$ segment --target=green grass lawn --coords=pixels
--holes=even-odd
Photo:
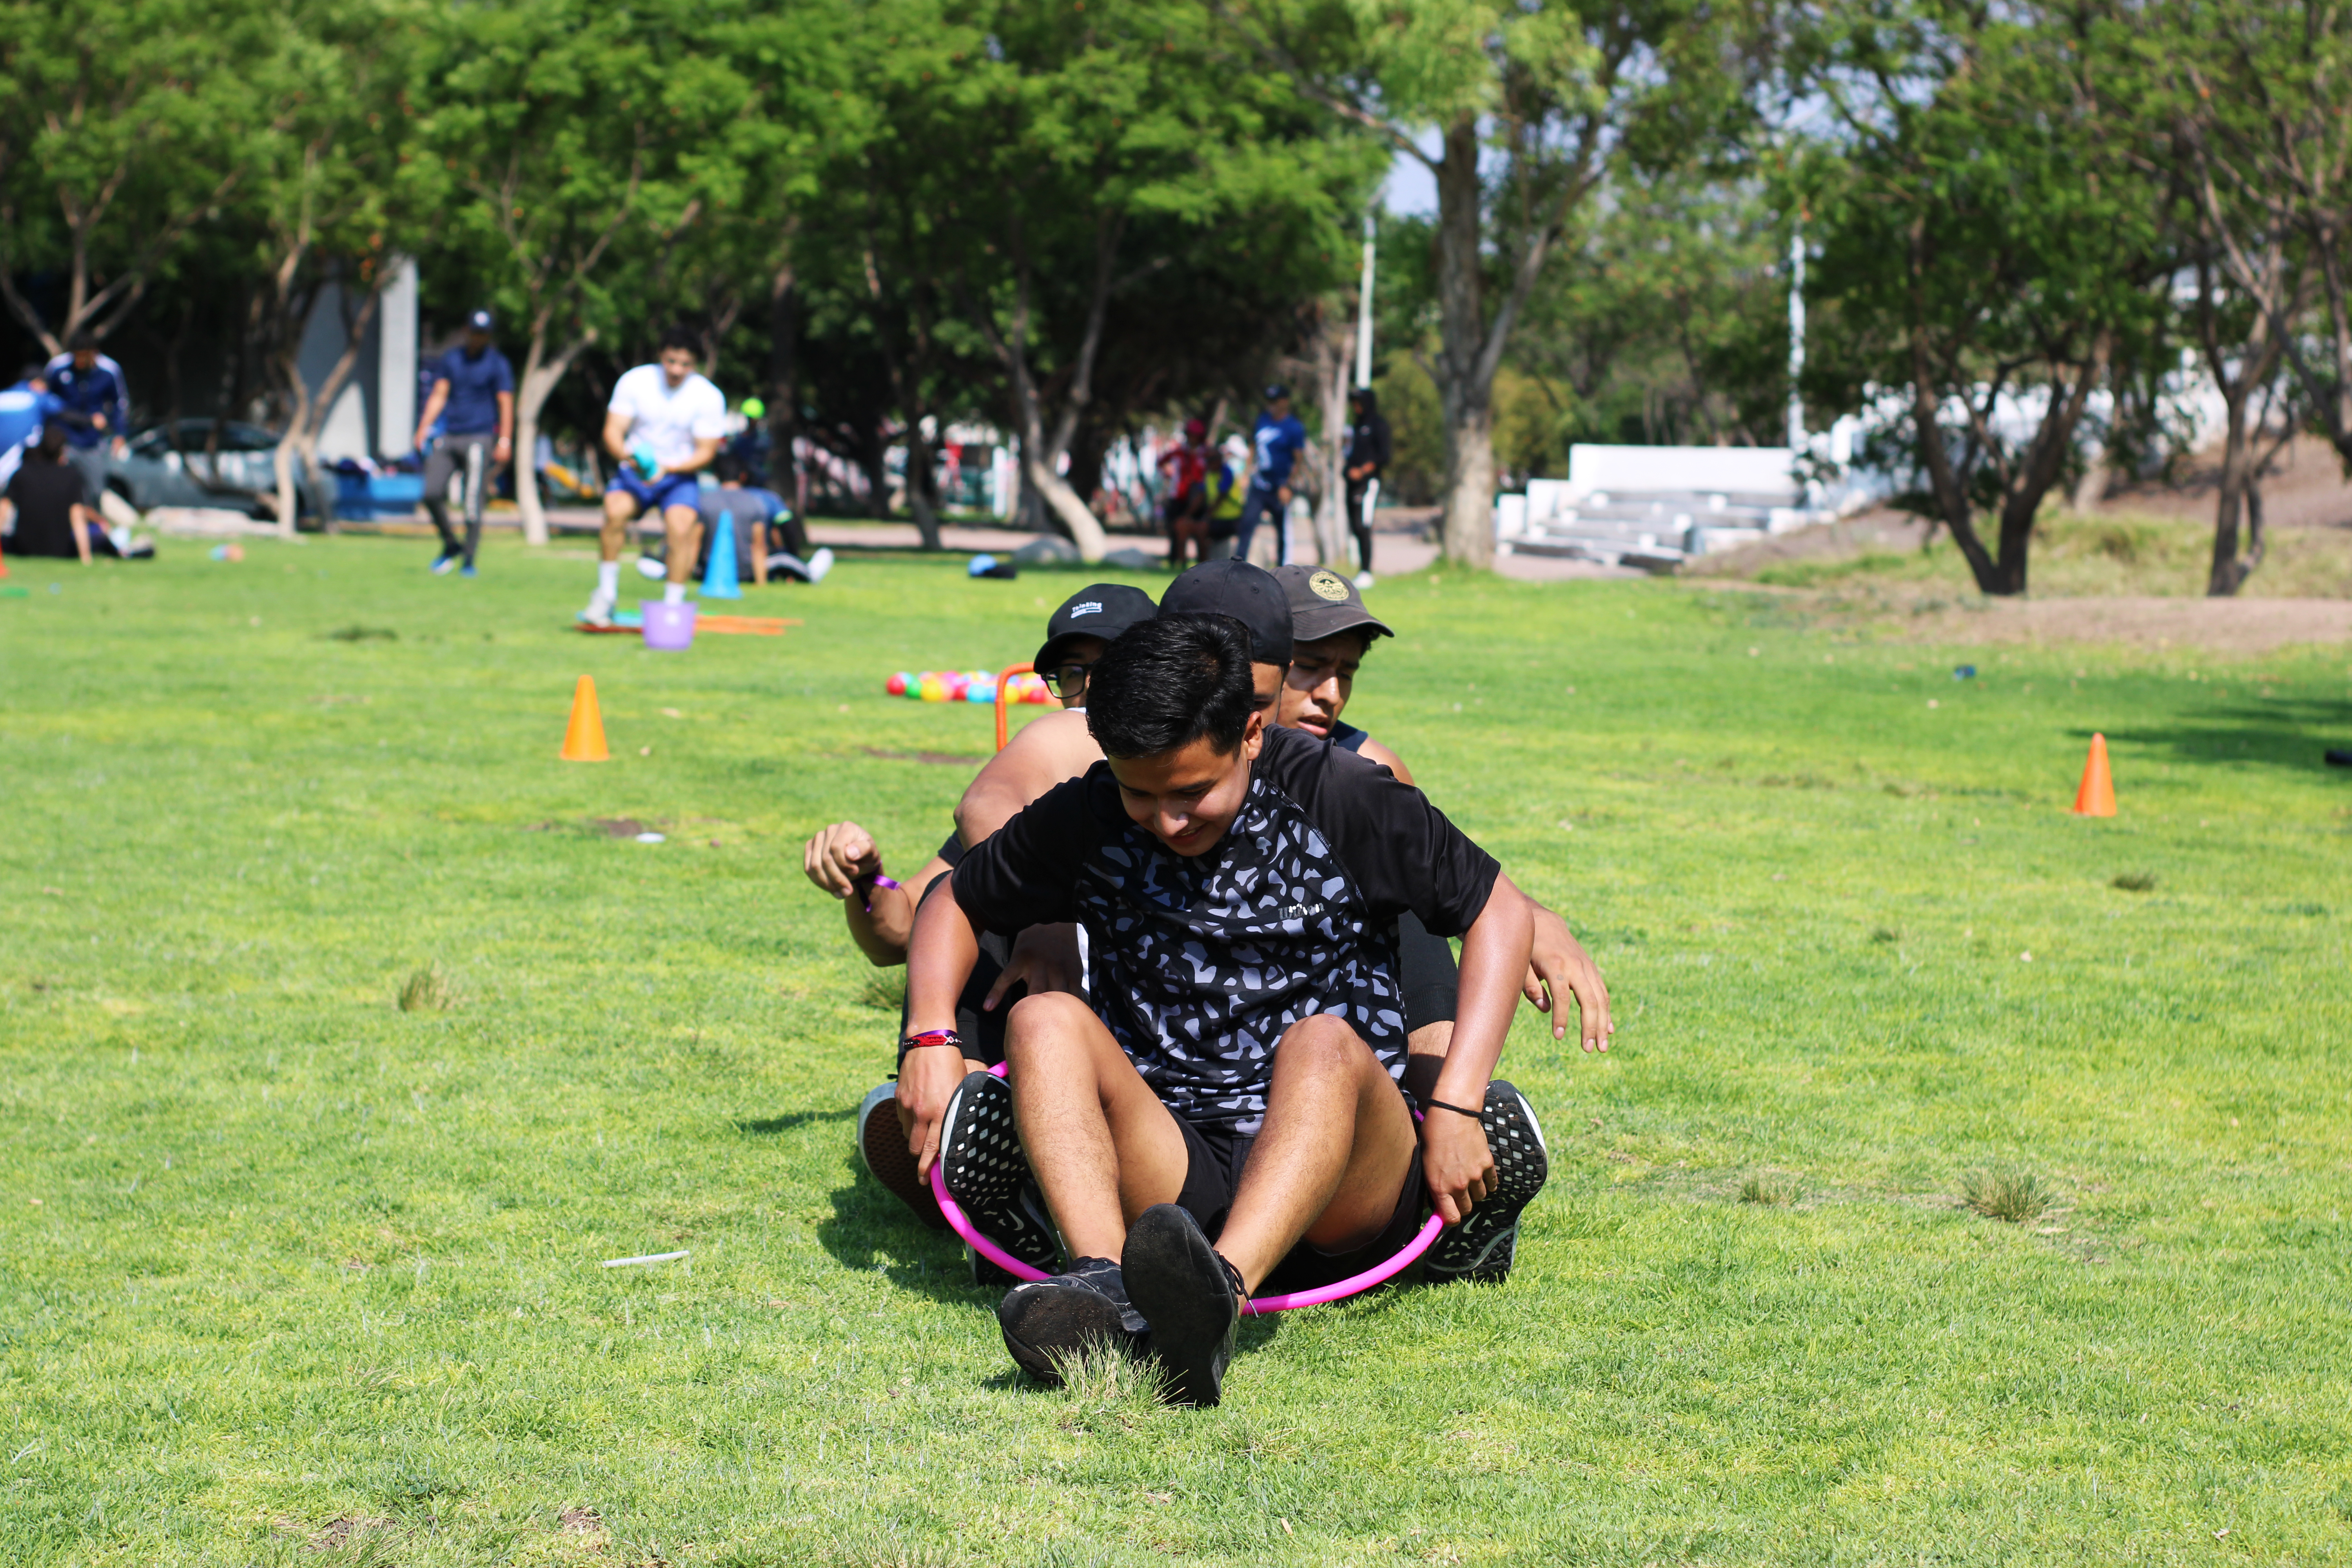
[[[1839,641],[1770,596],[1670,583],[1525,585],[1446,574],[1384,581],[1372,601],[1402,635],[1374,651],[1350,714],[1402,753],[1437,800],[1580,931],[1606,970],[1623,1026],[1605,1060],[1559,1047],[1524,1013],[1506,1065],[1545,1116],[1555,1167],[1505,1288],[1402,1289],[1248,1328],[1221,1409],[1167,1411],[1115,1386],[1046,1392],[1016,1377],[956,1247],[908,1219],[856,1164],[851,1108],[889,1066],[898,976],[868,969],[798,866],[807,832],[853,815],[907,868],[927,856],[990,735],[986,710],[885,699],[889,671],[1022,659],[1075,574],[971,583],[958,564],[848,558],[824,587],[752,590],[742,609],[803,619],[785,637],[710,637],[682,656],[565,629],[592,582],[585,553],[493,545],[476,584],[428,577],[426,543],[351,539],[257,545],[235,566],[173,541],[153,566],[16,568],[0,608],[0,1560],[11,1563],[1037,1563],[2342,1562],[2352,1558],[2351,780],[2321,766],[2322,746],[2352,742],[2352,674],[2340,649],[2245,661]],[[572,681],[596,676],[615,760],[557,761]],[[2091,731],[2110,737],[2123,815],[2087,822],[2066,813]],[[2012,1224],[1963,1207],[1969,1173],[2034,1178],[2050,1206]],[[402,1011],[403,987],[436,965],[456,1005]],[[600,1259],[682,1249],[687,1263],[606,1270]],[[595,826],[628,819],[668,836],[649,847]]]

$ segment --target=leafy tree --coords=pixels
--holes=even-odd
[[[675,303],[657,289],[667,247],[688,244],[714,202],[749,200],[732,122],[755,111],[757,91],[713,37],[730,17],[706,5],[663,0],[624,9],[581,0],[496,0],[439,14],[435,68],[423,75],[440,86],[419,135],[447,183],[446,220],[453,247],[438,266],[458,297],[490,298],[530,338],[517,393],[516,488],[528,541],[547,539],[533,464],[540,414],[552,388],[583,352],[604,336],[656,333]]]
[[[2085,405],[2123,341],[2152,331],[2174,259],[2164,180],[2151,170],[2149,121],[2103,90],[2102,72],[2129,65],[2128,20],[2098,4],[1985,11],[1951,0],[1919,0],[1898,8],[1824,9],[1809,16],[1796,81],[1829,107],[1833,126],[1799,157],[1791,201],[1810,199],[1822,251],[1808,293],[1832,305],[1813,402],[1856,407],[1873,384],[1907,387],[1906,440],[1928,485],[1920,508],[1948,529],[1983,592],[2023,593],[2036,513],[2070,468]],[[2002,409],[2038,410],[2021,442],[2001,428]],[[1979,510],[1995,513],[1996,537],[1989,544],[1977,527]]]
[[[2264,547],[2259,481],[2266,460],[2256,457],[2246,412],[2258,395],[2268,400],[2281,363],[2289,368],[2305,408],[2352,471],[2352,270],[2345,247],[2352,231],[2352,20],[2340,6],[2294,0],[2278,5],[2240,6],[2176,0],[2158,7],[2141,35],[2141,56],[2169,111],[2177,168],[2193,205],[2198,230],[2197,295],[2189,322],[2226,405],[2225,437],[2208,593],[2233,595],[2260,563]]]
[[[248,135],[283,118],[283,108],[253,89],[247,70],[282,49],[282,21],[274,8],[246,0],[12,0],[0,9],[0,299],[51,353],[84,332],[101,341],[118,327],[195,226],[215,213],[246,176]],[[62,298],[26,291],[18,277],[25,271],[63,274]]]
[[[1526,0],[1507,6],[1486,0],[1217,0],[1221,13],[1256,55],[1285,68],[1304,93],[1429,169],[1437,185],[1433,276],[1438,342],[1429,366],[1443,408],[1446,451],[1444,537],[1447,559],[1481,567],[1491,562],[1495,463],[1492,389],[1525,307],[1574,216],[1602,182],[1613,157],[1662,165],[1706,150],[1746,119],[1748,17],[1698,0]]]

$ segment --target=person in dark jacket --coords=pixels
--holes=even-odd
[[[1348,523],[1358,547],[1360,570],[1354,584],[1359,590],[1374,586],[1371,524],[1380,488],[1380,477],[1392,457],[1390,425],[1379,412],[1376,393],[1370,387],[1359,387],[1349,394],[1351,419],[1344,468]]]

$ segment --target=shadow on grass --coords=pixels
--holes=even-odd
[[[2166,725],[2114,729],[2106,731],[2110,745],[2136,745],[2159,751],[2184,763],[2261,763],[2312,773],[2329,772],[2323,754],[2329,746],[2352,744],[2352,702],[2263,700],[2257,711],[2217,710],[2207,716],[2188,716]],[[2086,746],[2094,729],[2077,725],[2066,732]]]
[[[894,1285],[942,1303],[962,1306],[982,1303],[992,1306],[1004,1286],[974,1286],[960,1239],[950,1230],[933,1231],[921,1223],[898,1196],[877,1181],[853,1155],[845,1182],[830,1194],[832,1212],[814,1230],[818,1243],[843,1268],[882,1275]]]
[[[856,1108],[815,1110],[789,1113],[772,1118],[738,1120],[734,1124],[740,1131],[754,1136],[773,1136],[815,1123],[853,1120],[856,1113]]]

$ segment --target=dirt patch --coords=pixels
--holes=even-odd
[[[623,818],[593,819],[589,825],[611,838],[632,838],[647,830],[646,825],[635,819]]]
[[[2290,645],[2352,641],[2352,602],[2315,598],[2226,599],[2141,596],[2000,599],[1925,594],[1873,593],[1866,595],[1791,592],[1784,596],[1804,606],[1819,625],[1847,627],[1895,641],[1941,644],[2119,644],[2149,649],[2180,648],[2226,654],[2260,654]]]
[[[565,1509],[559,1516],[559,1530],[565,1533],[586,1534],[602,1532],[604,1526],[601,1516],[595,1509],[584,1506]]]
[[[348,1516],[336,1519],[310,1537],[310,1550],[320,1552],[341,1550],[359,1535],[396,1530],[398,1523],[391,1519]]]

